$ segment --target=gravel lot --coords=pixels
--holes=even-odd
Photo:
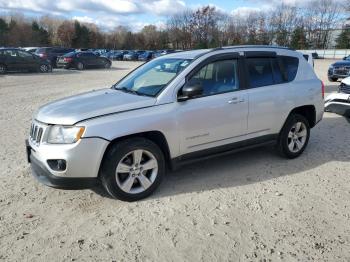
[[[342,117],[326,113],[323,121],[312,130],[309,146],[300,158],[293,160],[286,160],[279,157],[272,148],[260,148],[191,165],[169,174],[160,188],[151,198],[135,203],[127,203],[110,199],[90,190],[78,191],[65,191],[52,189],[42,185],[32,178],[25,156],[24,140],[28,134],[32,113],[41,105],[52,100],[81,92],[110,86],[139,63],[132,62],[115,62],[110,70],[67,71],[57,70],[49,74],[10,74],[0,77],[0,260],[9,261],[265,261],[350,261],[350,124]],[[327,67],[333,61],[327,60],[316,60],[316,70],[321,78],[325,81]],[[336,90],[337,84],[326,82],[328,93]]]

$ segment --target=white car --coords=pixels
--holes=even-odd
[[[325,111],[331,112],[342,115],[346,117],[350,118],[350,77],[347,77],[342,80],[337,93],[333,93],[328,96],[325,101]]]
[[[314,61],[311,53],[303,53],[303,56],[309,64],[313,67],[314,67]]]

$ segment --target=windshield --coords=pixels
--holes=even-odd
[[[187,59],[167,58],[160,59],[154,60],[145,64],[134,71],[115,85],[114,84],[114,88],[123,91],[133,93],[140,95],[155,96],[168,84],[185,68],[188,66],[191,61]]]

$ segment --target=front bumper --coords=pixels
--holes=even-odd
[[[333,93],[326,98],[325,105],[325,111],[335,113],[346,117],[350,117],[350,96],[349,94],[341,93]]]
[[[32,173],[35,178],[41,183],[47,186],[60,189],[85,189],[94,187],[99,185],[99,179],[95,178],[69,178],[59,177],[52,175],[48,169],[38,160],[32,155],[28,155],[30,161]]]
[[[69,189],[79,189],[92,187],[98,184],[98,174],[104,152],[108,145],[108,141],[98,138],[85,138],[74,144],[66,145],[55,145],[41,144],[38,146],[30,141],[26,141],[27,156],[31,166],[33,175],[42,183],[51,187]],[[51,168],[48,162],[50,160],[59,160],[66,160],[66,166],[64,170],[57,171]]]

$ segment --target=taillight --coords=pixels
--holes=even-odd
[[[325,86],[322,80],[321,82],[321,86],[322,94],[322,98],[326,97],[325,96]]]
[[[63,59],[65,60],[63,61],[67,62],[71,62],[73,59],[69,57],[67,57]]]

